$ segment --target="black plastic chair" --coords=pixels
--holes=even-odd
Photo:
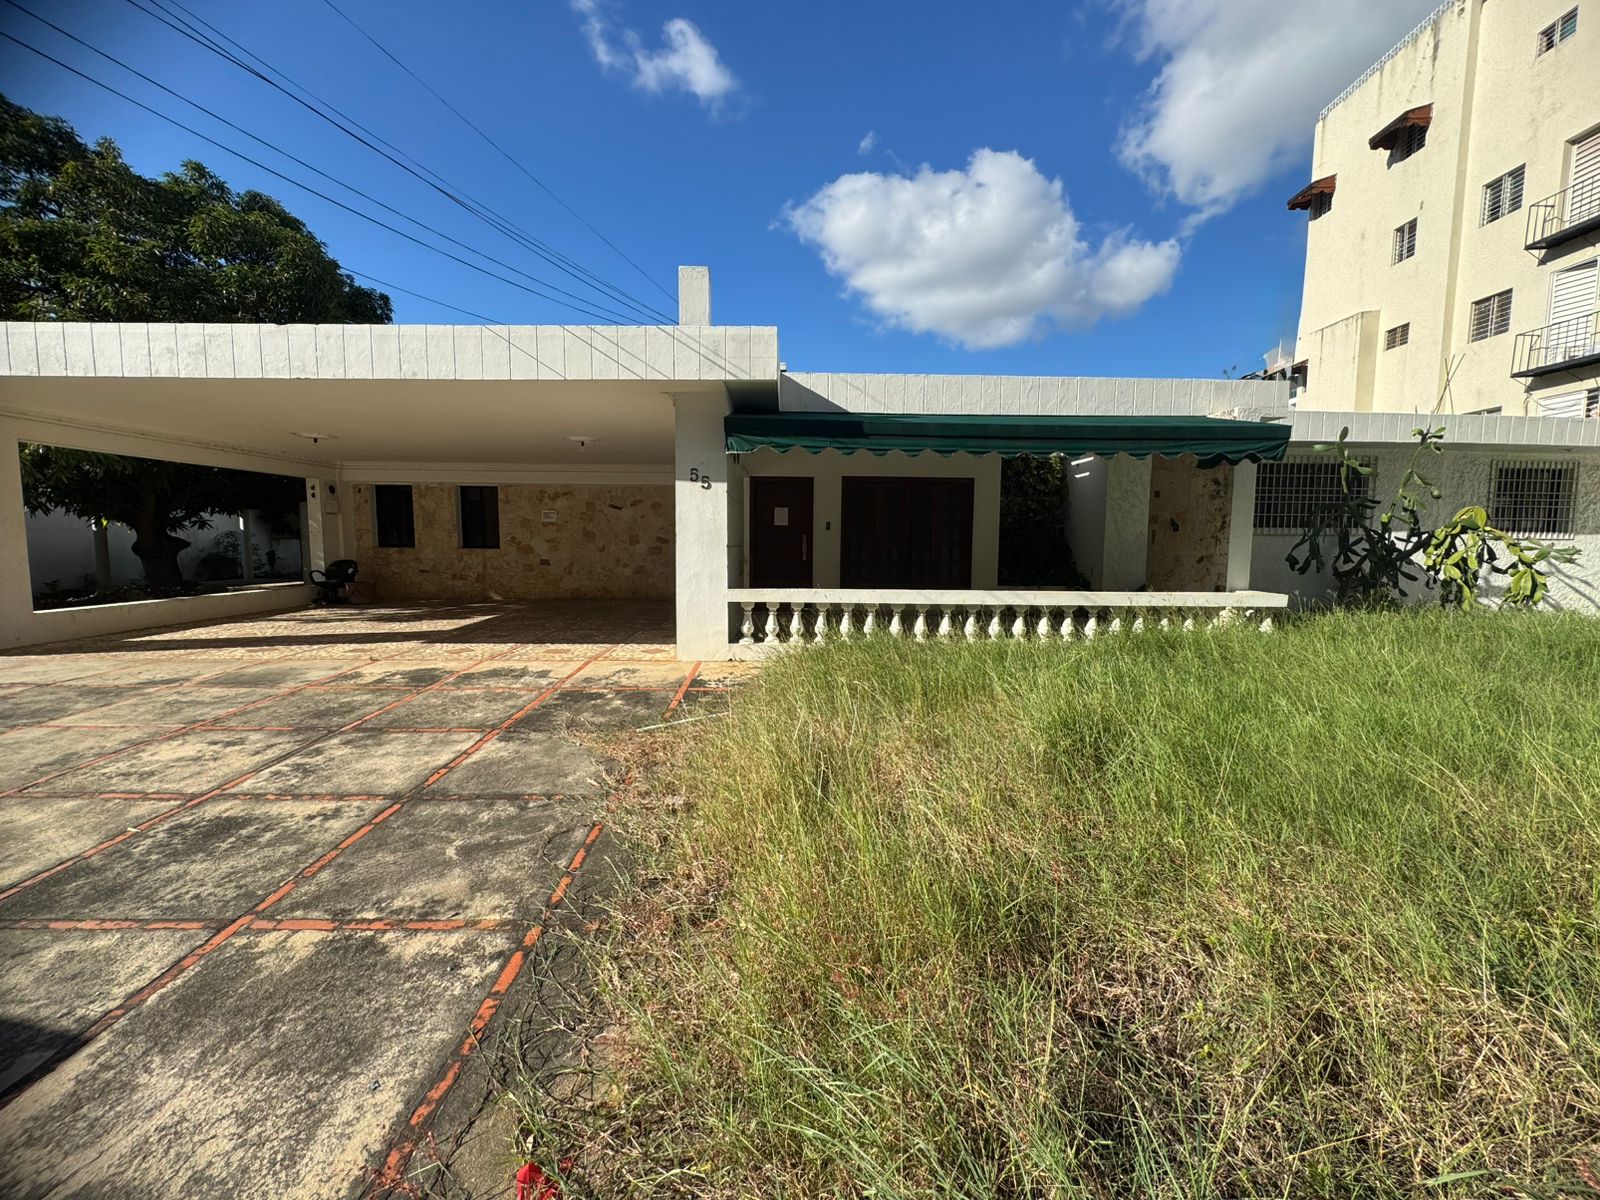
[[[325,571],[313,569],[309,572],[309,580],[318,590],[315,603],[326,605],[341,605],[350,603],[346,590],[357,579],[358,565],[355,560],[341,559],[329,563]]]

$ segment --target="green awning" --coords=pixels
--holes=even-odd
[[[821,412],[733,413],[725,417],[726,451],[739,455],[767,447],[782,452],[798,448],[814,453],[832,449],[848,455],[863,450],[876,455],[898,452],[913,456],[928,451],[947,457],[956,453],[997,454],[1004,457],[1066,455],[1195,456],[1201,465],[1282,460],[1290,437],[1289,425],[1193,416],[1142,416],[872,414]]]

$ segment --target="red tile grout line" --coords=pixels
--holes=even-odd
[[[551,911],[562,902],[575,877],[605,827],[601,820],[592,826],[583,844],[574,854],[564,874],[551,893],[540,921],[528,930],[517,949],[510,955],[470,1023],[465,1038],[452,1053],[441,1075],[409,1116],[402,1137],[394,1143],[368,1189],[368,1197],[376,1197],[403,1184],[405,1171],[428,1124],[458,1079],[466,1061],[481,1043],[483,1034],[499,1010],[506,995],[521,973],[531,951],[543,935],[545,922]]]
[[[688,675],[680,686],[666,710],[668,714],[676,710],[680,705],[685,694],[690,688],[702,665],[702,661],[695,661]]]
[[[0,1094],[0,1107],[4,1107],[77,1051],[155,995],[291,893],[301,880],[313,877],[438,779],[458,766],[558,690],[559,683],[546,690],[496,730],[482,738],[341,841],[339,845],[290,878],[247,913],[235,919],[116,1007]],[[254,767],[246,774],[144,823],[147,827],[175,812],[190,808],[243,781],[296,752],[371,719],[367,717]],[[143,830],[138,827],[0,893],[0,902],[13,894]],[[596,660],[592,659],[576,668],[572,674]],[[564,895],[565,882],[556,891]],[[591,830],[591,838],[599,834]]]
[[[31,877],[0,891],[0,903],[77,863],[97,855],[248,780],[265,769],[335,736],[348,731],[396,706],[395,702],[344,726],[324,733],[259,763],[244,774],[172,807]],[[181,733],[210,727],[213,722],[254,706],[285,698],[307,689],[309,684],[294,687],[197,724],[174,731],[162,738],[153,738],[49,775],[24,787],[1,793],[0,798],[14,795],[71,771],[96,764],[131,749],[161,741]],[[463,672],[499,656],[493,655],[463,668]],[[332,678],[366,664],[356,664],[325,678]],[[438,686],[442,680],[420,690],[425,691]]]

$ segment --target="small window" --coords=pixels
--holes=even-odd
[[[1392,350],[1407,345],[1409,341],[1409,322],[1388,329],[1385,333],[1385,350]]]
[[[1427,133],[1427,126],[1419,124],[1412,124],[1404,127],[1397,135],[1389,160],[1390,165],[1403,161],[1425,148]]]
[[[1341,480],[1341,465],[1336,461],[1320,456],[1314,459],[1291,459],[1279,462],[1262,462],[1258,468],[1255,499],[1254,529],[1261,532],[1300,532],[1309,526],[1316,515],[1327,513],[1347,498]],[[1369,493],[1370,475],[1352,474],[1349,496],[1365,498]],[[1370,467],[1371,463],[1363,460],[1362,465]]]
[[[1541,29],[1537,36],[1537,55],[1541,55],[1555,48],[1558,44],[1571,38],[1576,32],[1578,16],[1578,9],[1574,7],[1555,22]]]
[[[1510,328],[1512,290],[1508,290],[1474,301],[1472,306],[1468,340],[1475,342],[1506,333]]]
[[[1331,192],[1321,192],[1313,195],[1309,202],[1309,219],[1315,220],[1325,215],[1331,210],[1333,203],[1333,197]]]
[[[460,486],[459,493],[460,544],[462,548],[498,548],[500,544],[498,518],[498,488],[494,486]]]
[[[1525,173],[1525,166],[1519,166],[1484,185],[1480,224],[1485,225],[1517,211],[1522,207]]]
[[[1514,535],[1540,537],[1568,535],[1572,533],[1577,464],[1568,462],[1495,463],[1489,506],[1490,523]]]
[[[412,487],[408,485],[375,485],[373,490],[376,543],[378,547],[409,548],[415,547],[414,515]]]
[[[1417,228],[1417,219],[1413,218],[1394,230],[1392,263],[1397,264],[1414,256],[1416,250]]]

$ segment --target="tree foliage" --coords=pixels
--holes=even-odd
[[[236,192],[199,162],[185,161],[179,170],[149,179],[130,168],[110,138],[87,146],[67,121],[29,111],[0,95],[0,318],[13,320],[138,321],[278,323],[389,323],[393,304],[386,294],[357,284],[299,219],[272,197],[255,191]],[[111,521],[131,527],[150,587],[166,591],[183,585],[176,556],[188,543],[176,535],[184,526],[204,526],[207,514],[293,506],[281,480],[254,473],[32,445],[22,448],[26,505],[34,513],[59,508],[94,522]]]
[[[998,583],[1003,587],[1042,588],[1088,586],[1077,567],[1067,536],[1069,462],[1064,457],[1021,457],[1002,459],[999,541]]]
[[[199,162],[186,161],[178,171],[147,179],[130,168],[110,138],[87,146],[66,121],[28,111],[0,95],[0,316],[13,320],[387,323],[393,319],[389,296],[354,282],[307,227],[274,198],[255,191],[237,192]]]
[[[1501,604],[1517,607],[1537,606],[1547,595],[1549,567],[1576,559],[1577,548],[1556,546],[1536,538],[1517,536],[1492,524],[1485,508],[1468,505],[1443,524],[1430,525],[1423,516],[1430,500],[1441,499],[1441,489],[1418,468],[1424,457],[1443,455],[1444,428],[1416,428],[1417,445],[1397,487],[1386,505],[1355,486],[1356,479],[1372,472],[1347,446],[1348,426],[1335,443],[1317,445],[1316,450],[1337,455],[1342,497],[1311,514],[1306,528],[1286,559],[1298,574],[1328,571],[1335,583],[1335,602],[1341,606],[1389,607],[1407,596],[1408,583],[1438,590],[1441,604],[1470,607],[1493,576],[1506,577]]]

